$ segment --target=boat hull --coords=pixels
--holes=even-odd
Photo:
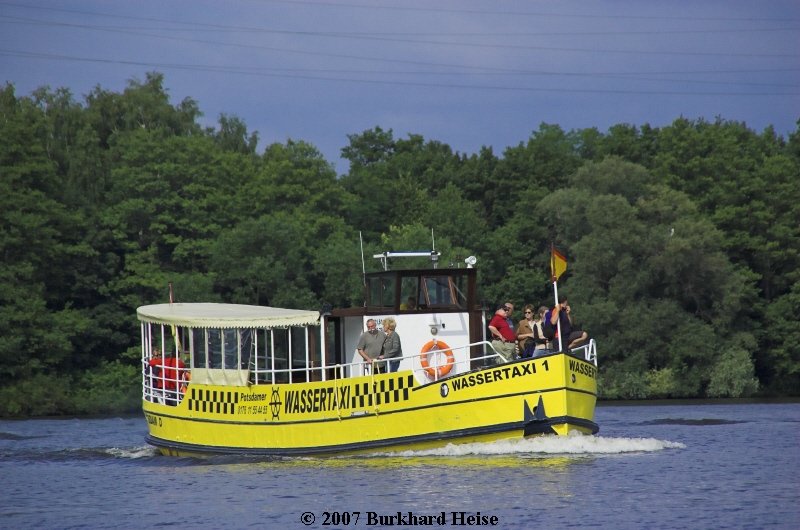
[[[594,434],[599,430],[593,419],[596,400],[596,368],[594,364],[566,354],[559,353],[475,370],[437,381],[419,383],[411,371],[319,382],[239,387],[191,384],[176,407],[143,400],[143,407],[149,430],[147,441],[165,454],[182,456],[216,454],[268,455],[315,455],[385,451],[419,450],[453,444],[484,442],[546,434],[566,435],[575,432]]]

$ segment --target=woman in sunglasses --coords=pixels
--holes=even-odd
[[[531,304],[527,304],[524,308],[524,318],[520,323],[517,330],[517,338],[520,344],[521,353],[522,358],[532,357],[543,354],[547,349],[547,340],[544,335],[542,328],[542,324],[544,315],[547,311],[547,307],[541,306],[534,314],[534,308]]]

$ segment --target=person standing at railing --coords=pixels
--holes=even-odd
[[[402,348],[400,338],[396,331],[396,320],[390,317],[383,320],[383,326],[386,337],[384,341],[381,354],[378,359],[385,359],[388,365],[388,372],[397,372],[400,364],[400,357],[402,357]]]
[[[377,325],[374,319],[367,319],[366,324],[367,330],[361,334],[357,344],[357,351],[362,358],[372,369],[374,373],[379,373],[379,368],[381,363],[375,364],[375,362],[381,354],[381,350],[383,346],[386,335],[384,332],[377,329]]]
[[[507,363],[516,357],[516,334],[508,322],[508,316],[512,310],[506,303],[498,309],[488,325],[488,328],[493,338],[492,345],[495,350]]]
[[[548,310],[547,306],[540,306],[534,319],[535,326],[534,328],[535,340],[536,344],[534,356],[541,355],[547,352],[553,348],[552,343],[546,336],[544,333],[545,316]]]
[[[149,364],[153,378],[153,388],[163,392],[167,404],[174,405],[177,403],[177,391],[179,383],[183,378],[186,368],[185,364],[179,358],[172,356],[162,357],[160,350],[156,348],[153,351],[153,357],[150,359]]]
[[[161,352],[159,348],[154,348],[152,351],[152,355],[148,362],[148,368],[149,384],[154,402],[157,398],[161,397],[163,389],[162,358]]]
[[[503,304],[506,309],[507,307],[506,320],[509,326],[512,331],[516,329],[516,327],[513,318],[514,305],[511,301],[507,301]],[[519,340],[518,342],[515,336],[515,347],[514,358],[518,358],[521,352],[520,347]]]

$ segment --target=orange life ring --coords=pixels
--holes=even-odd
[[[451,370],[454,363],[454,356],[448,345],[442,341],[431,340],[422,347],[420,359],[421,365],[430,378],[436,379],[446,376]],[[441,350],[445,355],[447,360],[446,364],[441,365],[436,368],[431,367],[429,363],[428,352],[433,350]]]

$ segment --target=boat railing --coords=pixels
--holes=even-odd
[[[505,362],[489,341],[479,341],[465,345],[421,352],[391,359],[391,361],[400,361],[406,370],[410,364],[414,373],[423,381],[434,382],[455,374],[468,372],[477,367],[484,367],[498,365]],[[277,369],[250,367],[250,384],[279,384],[315,381],[338,380],[373,375],[372,364],[362,360],[354,362],[323,366],[308,366]],[[154,375],[146,364],[143,367],[143,396],[147,401],[171,404],[181,401],[190,382],[190,370],[186,368],[178,368],[173,378],[166,374]],[[592,338],[587,344],[571,350],[570,354],[597,365],[596,343]],[[476,347],[481,348],[484,354],[472,357],[453,355],[452,351],[469,350]],[[383,360],[380,366],[386,366],[387,361]],[[422,364],[423,355],[428,362]]]
[[[592,363],[597,367],[597,359],[596,344],[594,339],[590,339],[588,343],[582,346],[575,348],[570,351],[571,354],[579,357],[582,355],[585,360]]]
[[[412,371],[423,380],[434,382],[454,374],[467,372],[477,365],[482,367],[502,364],[506,362],[489,341],[479,341],[461,346],[454,346],[417,353],[382,361],[380,365],[384,367],[391,361],[398,361],[407,368],[408,364],[412,365]],[[293,368],[256,370],[256,373],[265,377],[258,377],[256,381],[266,383],[276,382],[283,383],[314,381],[326,381],[330,379],[345,379],[379,374],[372,370],[373,364],[360,359],[351,363],[343,363],[330,366],[316,366]],[[597,350],[594,338],[587,343],[570,351],[571,355],[582,358],[597,366]],[[453,355],[452,362],[447,361],[447,353],[462,350],[469,350],[475,347],[482,348],[483,354],[475,357]],[[425,369],[421,360],[423,356],[430,360]]]
[[[180,401],[185,393],[191,378],[190,368],[181,366],[177,367],[151,366],[144,361],[142,366],[143,384],[143,398],[148,401],[173,405]]]
[[[495,351],[490,342],[480,341],[458,347],[451,347],[433,350],[423,353],[416,353],[380,361],[380,367],[386,367],[388,362],[399,362],[407,368],[410,363],[414,372],[425,376],[428,380],[435,381],[446,375],[470,370],[474,362],[483,365],[491,365],[503,362],[502,357]],[[312,366],[275,369],[268,368],[256,369],[251,366],[251,380],[254,384],[289,383],[312,381],[324,381],[332,379],[344,379],[378,374],[372,370],[373,364],[360,359],[354,362],[323,366]],[[452,362],[436,362],[443,358],[447,360],[447,352],[469,349],[476,346],[484,348],[484,354],[474,357],[470,357],[465,360],[456,360],[455,355]],[[431,358],[427,369],[422,367],[421,357]],[[466,365],[466,370],[458,369]],[[449,369],[444,368],[449,365]]]
[[[483,367],[497,365],[506,362],[489,341],[479,341],[462,346],[434,349],[424,353],[419,353],[404,357],[416,358],[420,360],[414,363],[414,372],[433,382],[453,374],[466,372],[470,371],[475,363]],[[470,349],[474,347],[482,347],[484,354],[476,357],[468,357],[464,360],[458,360],[458,356],[453,356],[453,361],[444,363],[429,362],[426,369],[420,359],[424,356],[435,360],[444,355],[447,359],[447,352]]]

